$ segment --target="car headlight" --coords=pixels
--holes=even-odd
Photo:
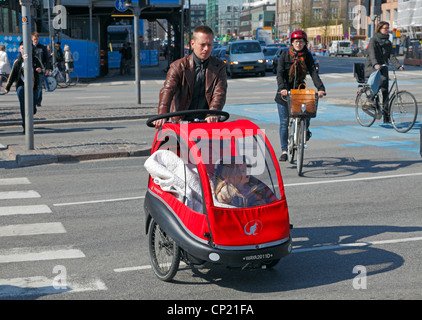
[[[258,63],[264,63],[266,61],[261,59],[260,59],[259,58]]]
[[[234,65],[238,65],[239,62],[237,61],[231,61],[231,63],[229,64]]]

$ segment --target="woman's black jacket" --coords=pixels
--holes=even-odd
[[[285,50],[281,54],[277,68],[277,81],[278,87],[275,99],[277,103],[287,106],[286,100],[282,99],[281,92],[282,90],[286,90],[297,89],[300,83],[289,82],[289,71],[293,61],[290,57],[289,50]],[[307,69],[312,79],[314,84],[318,91],[325,91],[325,88],[319,76],[311,53],[308,51],[305,58],[305,62],[307,66]]]

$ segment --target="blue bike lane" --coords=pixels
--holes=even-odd
[[[317,117],[311,120],[312,140],[336,140],[341,146],[352,148],[370,146],[394,149],[399,152],[400,156],[409,159],[421,159],[420,150],[420,137],[421,121],[419,116],[413,128],[406,133],[397,133],[391,124],[383,124],[382,120],[378,120],[370,127],[363,127],[359,125],[356,119],[354,106],[342,106],[336,103],[326,102],[325,103],[322,98],[319,102]],[[278,128],[279,120],[276,103],[233,104],[229,105],[225,105],[224,110],[230,113],[249,118],[258,124],[275,124]]]

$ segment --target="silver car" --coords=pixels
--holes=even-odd
[[[266,67],[264,54],[260,45],[258,41],[254,40],[240,40],[229,43],[226,51],[227,61],[227,73],[233,78],[241,74],[255,74],[265,76]]]

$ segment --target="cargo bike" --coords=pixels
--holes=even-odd
[[[215,123],[195,122],[167,122],[156,132],[150,156],[144,164],[150,175],[144,204],[151,265],[156,276],[163,281],[171,281],[177,272],[181,261],[192,267],[211,267],[216,264],[242,268],[270,268],[276,265],[280,259],[291,252],[291,241],[289,217],[281,172],[274,151],[264,132],[253,123],[247,120],[240,120],[225,122],[230,116],[227,112],[208,110],[197,111],[192,113],[214,114],[220,116],[220,121]],[[147,122],[148,126],[153,127],[154,120],[191,115],[192,111],[182,111],[151,117]]]

